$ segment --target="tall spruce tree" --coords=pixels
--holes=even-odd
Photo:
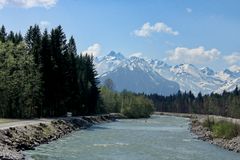
[[[80,105],[80,100],[79,87],[77,77],[77,68],[76,64],[77,52],[76,45],[75,41],[73,37],[71,37],[67,45],[67,51],[65,55],[66,62],[65,65],[65,89],[67,98],[66,99],[66,106],[68,106],[68,110],[72,112],[73,112],[74,115],[78,114],[77,111],[77,110]]]
[[[64,69],[63,67],[66,63],[64,56],[66,53],[67,52],[66,37],[61,26],[58,26],[58,27],[52,30],[51,33],[50,37],[51,41],[50,43],[51,45],[52,58],[53,66],[53,70],[51,78],[54,83],[52,85],[54,93],[53,94],[53,100],[54,102],[53,107],[54,107],[53,111],[54,113],[52,114],[59,116],[65,114],[67,110],[65,104],[65,85],[64,79],[65,81]]]
[[[2,42],[6,42],[7,36],[6,30],[4,25],[2,25],[0,31],[0,41]]]
[[[15,43],[15,35],[13,31],[10,31],[8,35],[7,36],[7,41],[11,41],[11,42]]]
[[[27,32],[25,37],[25,41],[29,50],[29,53],[33,55],[34,56],[34,60],[38,67],[40,67],[40,59],[41,43],[41,31],[39,26],[37,25],[33,25],[35,26],[30,26],[30,27]]]
[[[40,58],[41,68],[40,66],[40,71],[42,75],[42,79],[43,83],[42,85],[43,95],[43,104],[39,111],[38,110],[39,116],[47,116],[51,115],[53,102],[52,101],[53,97],[52,96],[54,91],[53,90],[52,86],[54,83],[52,79],[52,68],[53,68],[51,51],[50,40],[47,30],[45,30],[43,34],[41,44]]]
[[[19,32],[20,33],[15,33],[15,44],[18,44],[23,41],[23,37],[21,33]]]
[[[96,114],[98,102],[100,90],[99,92],[98,84],[99,84],[97,77],[96,79],[97,73],[94,67],[93,60],[93,56],[86,55],[86,72],[87,84],[84,85],[87,85],[88,89],[87,94],[88,92],[87,103],[88,110],[87,114]]]

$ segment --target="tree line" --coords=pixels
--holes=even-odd
[[[187,93],[188,92],[180,92],[180,90],[177,94],[168,96],[163,96],[155,94],[146,95],[148,98],[152,100],[156,109],[156,111],[165,112],[171,112],[188,113],[207,114],[211,114],[225,116],[229,117],[240,118],[240,91],[238,87],[236,87],[234,91],[230,92],[225,91],[221,94],[216,93],[212,93],[207,95],[203,95],[200,93],[196,96],[193,95],[191,91]]]
[[[106,112],[111,113],[120,113],[124,115],[129,118],[145,118],[150,117],[154,110],[152,101],[148,98],[142,95],[139,95],[135,93],[125,90],[121,92],[118,92],[114,91],[114,85],[112,79],[108,79],[104,81],[104,86],[101,87],[101,98],[105,107]]]
[[[88,115],[103,112],[103,106],[99,98],[100,94],[98,86],[97,74],[93,62],[93,57],[90,55],[78,55],[74,38],[72,36],[68,41],[61,25],[53,29],[49,32],[46,29],[42,32],[38,25],[30,26],[24,37],[21,33],[15,33],[11,30],[8,34],[4,26],[1,27],[0,32],[0,117],[20,118],[64,116],[67,112],[71,112],[75,115]]]

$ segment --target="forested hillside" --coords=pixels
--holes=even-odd
[[[177,94],[169,96],[162,96],[155,94],[148,95],[146,96],[152,100],[157,111],[166,112],[192,113],[205,114],[210,114],[219,115],[237,118],[240,118],[240,91],[237,86],[236,89],[232,92],[227,92],[225,91],[221,94],[214,93],[207,95],[202,95],[200,92],[196,97],[190,92],[186,93],[186,92],[183,93],[179,91]]]
[[[85,115],[94,114],[101,111],[101,106],[99,103],[99,95],[98,82],[96,78],[96,72],[93,63],[93,57],[89,55],[78,55],[74,38],[72,36],[68,41],[61,26],[56,27],[49,32],[46,30],[42,33],[38,25],[34,25],[29,28],[25,36],[22,36],[21,33],[7,32],[4,26],[1,27],[0,34],[0,117],[22,118],[62,116],[66,114],[66,112],[71,112],[75,115]]]

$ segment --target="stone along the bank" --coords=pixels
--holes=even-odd
[[[238,119],[231,118],[227,117],[215,116],[206,116],[200,115],[202,116],[194,116],[191,120],[191,131],[198,136],[198,138],[204,141],[208,141],[209,143],[214,144],[218,146],[231,151],[240,152],[240,136],[234,137],[230,139],[224,138],[218,138],[214,136],[213,132],[211,132],[209,128],[203,126],[203,122],[209,117],[213,119],[217,122],[218,121],[227,121],[239,125],[240,120]]]

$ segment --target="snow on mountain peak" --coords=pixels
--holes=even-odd
[[[207,75],[211,76],[215,74],[215,72],[211,69],[208,67],[207,67],[200,68],[200,71],[206,75]]]
[[[195,65],[189,64],[179,64],[181,65],[176,65],[172,67],[171,68],[170,70],[175,73],[178,74],[188,74],[193,75],[197,77],[199,77],[199,69],[194,66]]]
[[[240,69],[235,67],[234,69],[228,69],[219,72],[215,72],[211,69],[207,67],[202,68],[198,68],[192,64],[182,64],[171,66],[164,62],[156,59],[147,59],[140,56],[130,56],[129,58],[125,58],[122,54],[111,51],[108,55],[98,59],[96,59],[95,63],[99,76],[100,80],[104,80],[104,78],[113,78],[116,84],[122,87],[124,86],[129,88],[123,88],[126,89],[132,89],[132,91],[139,91],[137,87],[141,88],[144,93],[143,87],[149,93],[154,92],[155,94],[157,88],[161,89],[161,93],[164,94],[164,89],[160,86],[164,85],[168,86],[167,88],[172,85],[176,88],[180,87],[180,91],[192,91],[196,95],[200,92],[203,94],[208,94],[212,92],[219,92],[225,90],[229,90],[233,88],[233,86],[240,85]],[[133,86],[129,85],[130,81]],[[140,80],[144,77],[144,79]],[[144,75],[137,75],[142,74]],[[178,84],[179,86],[175,85]]]
[[[124,55],[119,52],[117,54],[115,51],[111,51],[107,56],[108,57],[112,57],[118,59],[124,59],[125,58]]]
[[[164,67],[164,66],[167,67],[168,65],[162,61],[155,59],[150,59],[149,58],[148,63],[154,66],[156,66],[161,67],[159,66]]]

